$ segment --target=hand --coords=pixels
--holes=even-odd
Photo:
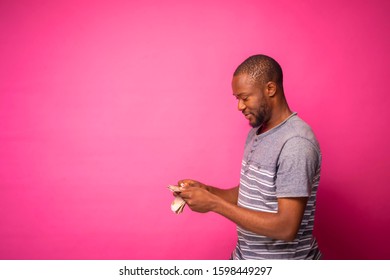
[[[199,182],[192,180],[182,180],[178,182],[181,187],[182,191],[178,195],[183,198],[187,204],[189,208],[193,211],[203,213],[211,211],[215,206],[219,198],[207,190],[207,186]]]
[[[208,186],[207,186],[204,184],[194,180],[188,179],[183,179],[185,180],[181,180],[178,182],[178,186],[182,188],[194,187],[201,188],[207,190],[208,190]]]

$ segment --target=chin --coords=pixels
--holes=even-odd
[[[263,123],[259,121],[255,121],[253,122],[249,122],[250,126],[253,128],[259,127],[259,126]]]

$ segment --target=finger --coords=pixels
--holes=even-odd
[[[178,186],[181,188],[187,187],[188,185],[188,180],[181,180],[178,182]]]
[[[185,190],[183,191],[179,194],[177,195],[179,196],[183,198],[183,199],[187,199],[191,198],[191,191]]]
[[[194,185],[194,181],[190,179],[183,179],[185,180],[181,180],[178,182],[178,186],[182,188],[186,188],[190,187]]]

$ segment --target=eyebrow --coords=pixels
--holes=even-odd
[[[242,92],[237,94],[233,93],[233,96],[238,97],[242,96],[243,95],[249,95],[251,94],[247,93]]]

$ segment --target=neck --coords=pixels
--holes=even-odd
[[[267,131],[270,130],[278,125],[287,119],[292,113],[292,112],[286,103],[284,106],[278,108],[274,108],[271,115],[270,119],[262,124],[258,131],[259,134]]]

